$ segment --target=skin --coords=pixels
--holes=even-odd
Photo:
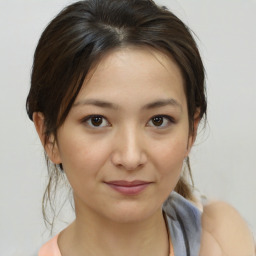
[[[72,255],[77,256],[88,255],[92,256],[96,255],[113,256],[120,255],[151,256],[155,255],[164,256],[168,255],[169,244],[167,232],[162,213],[162,205],[179,180],[184,160],[189,153],[194,141],[199,119],[195,118],[194,127],[195,134],[190,134],[186,99],[181,72],[171,57],[152,49],[130,47],[113,51],[106,55],[97,66],[87,77],[64,123],[57,132],[57,143],[53,143],[54,139],[51,135],[49,141],[44,145],[47,153],[52,162],[57,164],[62,163],[64,170],[73,189],[76,215],[76,220],[59,235],[58,243],[62,256]],[[130,196],[124,195],[112,189],[106,182],[115,180],[141,180],[151,182],[146,189],[137,195]],[[42,143],[44,142],[44,121],[42,113],[34,113],[33,119]],[[209,239],[207,231],[203,233],[202,241],[205,245],[201,251],[201,256],[210,248],[216,248],[216,242]],[[101,122],[95,124],[95,119],[87,119],[91,115],[98,115],[102,117]],[[203,220],[203,225],[210,226],[216,217]],[[152,118],[156,116],[160,117],[160,123]],[[168,104],[159,104],[160,101],[168,102]]]
[[[205,205],[203,210],[202,219],[202,234],[201,243],[200,256],[255,256],[256,246],[251,232],[249,229],[247,224],[240,215],[237,210],[225,202],[217,201],[213,201]]]

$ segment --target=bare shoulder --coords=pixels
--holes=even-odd
[[[210,255],[219,256],[255,256],[255,245],[252,234],[248,227],[247,223],[245,221],[241,216],[236,209],[227,203],[219,201],[214,201],[204,206],[202,217],[202,236],[201,245],[200,256],[212,256]]]

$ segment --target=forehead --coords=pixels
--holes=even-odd
[[[132,46],[113,50],[107,53],[88,74],[84,82],[81,90],[75,102],[85,98],[96,96],[102,98],[106,97],[111,100],[122,101],[125,98],[136,99],[140,101],[145,101],[149,100],[153,97],[168,98],[171,96],[183,103],[185,97],[182,74],[178,66],[170,55],[153,49],[148,47],[134,47]]]

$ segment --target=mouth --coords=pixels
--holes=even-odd
[[[148,187],[152,182],[138,180],[132,181],[118,180],[114,180],[116,181],[103,182],[113,189],[118,192],[125,195],[136,195],[140,193]]]

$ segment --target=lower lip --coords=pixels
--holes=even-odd
[[[113,189],[123,194],[128,195],[136,195],[143,191],[149,184],[150,183],[144,184],[133,186],[119,186],[112,184],[108,184],[107,182],[107,186],[108,185]]]

